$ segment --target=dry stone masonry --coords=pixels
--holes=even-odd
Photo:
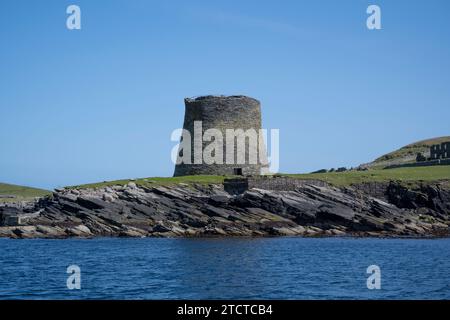
[[[264,142],[257,144],[258,149],[257,152],[258,158],[255,164],[251,162],[249,155],[249,139],[246,139],[245,146],[245,159],[244,163],[238,163],[238,143],[234,137],[234,149],[227,152],[232,152],[234,160],[233,164],[229,164],[226,159],[227,149],[227,129],[237,130],[242,129],[243,131],[254,130],[258,133],[261,128],[261,109],[259,100],[244,96],[204,96],[195,98],[185,98],[185,115],[183,128],[190,133],[192,140],[194,140],[194,123],[201,121],[202,125],[201,132],[202,136],[209,129],[217,129],[222,133],[223,139],[223,159],[222,163],[207,164],[203,162],[201,163],[195,163],[194,159],[195,151],[195,146],[193,142],[191,144],[191,163],[181,163],[176,165],[175,169],[174,176],[193,175],[260,175],[263,168],[267,163]],[[202,142],[202,147],[202,152],[211,142]],[[260,158],[260,150],[264,156]],[[258,141],[261,137],[258,134]],[[184,155],[179,153],[179,157]]]

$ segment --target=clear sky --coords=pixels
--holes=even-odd
[[[65,0],[26,1],[20,0],[1,0],[0,6],[0,181],[47,188],[114,179],[173,175],[170,153],[175,143],[170,140],[171,131],[182,126],[185,97],[209,94],[245,94],[261,100],[264,128],[280,128],[280,171],[293,173],[340,166],[353,166],[370,161],[382,154],[417,140],[450,134],[450,0],[366,1],[361,0],[297,1],[226,0],[221,1]],[[81,30],[67,30],[66,25],[66,9],[71,3],[81,7]],[[366,9],[372,3],[381,7],[382,30],[368,30]]]

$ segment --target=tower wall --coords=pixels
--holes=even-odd
[[[236,163],[238,151],[237,148],[237,139],[234,140],[234,151],[227,152],[233,152],[235,164],[226,164],[227,129],[241,129],[245,131],[249,129],[254,129],[258,135],[261,128],[261,109],[259,100],[244,96],[204,96],[202,97],[185,99],[185,115],[183,128],[191,133],[191,164],[179,164],[175,166],[174,176],[191,175],[233,175],[238,173],[244,175],[260,175],[262,167],[265,167],[267,163],[264,141],[258,145],[258,155],[256,165],[249,162],[249,142],[246,138],[245,149],[245,162],[240,164]],[[201,164],[194,164],[194,121],[202,121],[202,136],[207,129],[218,129],[222,133],[223,139],[223,164],[206,164],[203,160]],[[263,149],[264,158],[259,159],[259,151],[260,145]],[[211,142],[207,141],[202,144],[202,152]]]

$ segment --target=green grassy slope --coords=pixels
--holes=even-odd
[[[450,141],[450,136],[444,136],[420,141],[407,145],[399,149],[392,152],[386,154],[378,158],[371,163],[370,166],[385,165],[391,163],[389,162],[395,163],[408,162],[415,161],[416,154],[419,153],[428,154],[430,146],[436,144],[441,144],[439,143]]]
[[[0,183],[0,202],[4,202],[21,200],[25,200],[44,196],[50,194],[51,192],[47,190],[40,189],[28,187],[9,184]],[[6,198],[9,196],[14,196],[14,198]]]
[[[384,170],[353,171],[309,174],[283,174],[283,176],[288,176],[301,179],[315,179],[325,181],[333,185],[340,186],[344,186],[366,182],[382,182],[394,180],[396,181],[411,182],[427,181],[428,182],[444,180],[450,181],[450,166],[432,166],[426,167],[399,168]],[[157,177],[129,180],[128,179],[104,182],[67,187],[70,188],[100,188],[108,186],[120,185],[124,185],[132,181],[138,185],[150,187],[153,186],[166,186],[180,183],[193,184],[191,183],[208,184],[216,184],[223,183],[224,179],[231,177],[217,176],[206,176],[161,177]]]
[[[100,188],[109,186],[120,185],[124,185],[130,182],[134,182],[138,185],[145,186],[159,186],[172,185],[180,183],[185,183],[190,184],[194,183],[203,184],[216,184],[223,183],[225,176],[201,175],[191,176],[169,177],[155,177],[136,179],[127,179],[111,181],[107,181],[96,183],[87,184],[75,186],[70,186],[66,188]]]
[[[390,169],[376,169],[365,171],[353,171],[325,173],[307,174],[289,174],[288,176],[304,179],[315,179],[322,180],[334,185],[343,186],[367,182],[382,182],[391,181],[414,182],[425,181],[429,182],[433,181],[446,180],[450,181],[450,166],[429,166],[427,167],[414,167]]]
[[[422,167],[400,168],[384,170],[378,169],[363,171],[354,171],[308,174],[284,174],[282,175],[300,179],[315,179],[325,181],[333,185],[342,186],[367,182],[374,182],[401,181],[407,183],[416,183],[422,181],[428,182],[441,181],[450,181],[450,166],[432,166],[428,167]],[[222,183],[226,177],[222,176],[205,176],[161,177],[157,177],[137,179],[127,179],[72,186],[66,188],[79,188],[83,189],[90,188],[100,188],[108,186],[120,185],[124,185],[130,182],[134,182],[138,185],[150,187],[153,186],[168,186],[180,183],[193,184],[193,183],[204,184],[218,184]],[[0,202],[22,200],[49,195],[50,191],[39,189],[0,183],[0,196],[12,195],[17,198],[0,198]]]

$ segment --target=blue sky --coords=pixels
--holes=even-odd
[[[450,104],[450,1],[377,1],[348,0],[344,1],[250,1],[246,0],[208,1],[43,0],[39,1],[1,0],[0,8],[0,181],[46,188],[122,178],[173,175],[170,152],[175,143],[170,140],[171,131],[182,126],[184,111],[183,98],[207,94],[245,94],[261,100],[264,128],[280,128],[280,171],[293,173],[340,166],[353,166],[370,161],[382,154],[414,141],[449,134]],[[366,9],[369,4],[380,5],[382,13],[382,30],[367,30],[366,25]],[[71,4],[79,5],[82,13],[82,30],[66,29],[66,7]]]

